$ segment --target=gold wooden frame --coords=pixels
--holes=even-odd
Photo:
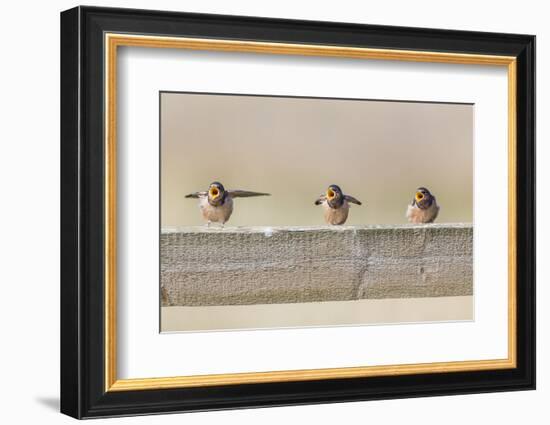
[[[223,40],[134,35],[107,33],[105,39],[105,247],[105,391],[123,391],[278,382],[378,376],[489,370],[515,368],[517,363],[516,352],[516,235],[516,57],[502,56],[365,48]],[[116,134],[117,50],[119,46],[222,51],[367,59],[501,66],[507,67],[508,77],[508,357],[504,359],[373,366],[242,373],[134,379],[117,379],[116,368],[116,201]]]

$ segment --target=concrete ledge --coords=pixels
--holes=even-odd
[[[214,228],[198,227],[175,229],[162,229],[160,255],[162,306],[199,306],[292,303],[392,298],[412,298],[473,295],[473,228],[471,224],[431,224],[427,225],[313,227],[290,227]]]

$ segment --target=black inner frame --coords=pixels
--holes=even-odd
[[[79,7],[61,13],[61,314],[61,412],[80,418],[283,405],[288,405],[533,389],[535,385],[535,51],[535,36],[320,22],[123,9]],[[517,267],[517,365],[515,369],[304,381],[158,390],[104,392],[104,145],[104,36],[107,32],[310,44],[513,56],[517,57],[517,196]]]

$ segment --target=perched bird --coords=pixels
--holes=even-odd
[[[233,198],[242,197],[267,196],[271,194],[265,193],[255,192],[240,190],[226,190],[222,184],[218,182],[214,182],[210,184],[208,191],[202,192],[197,192],[186,195],[185,198],[199,198],[199,205],[203,218],[207,221],[208,227],[213,222],[224,224],[228,221],[233,211]]]
[[[421,187],[417,189],[414,199],[407,209],[406,216],[409,222],[417,224],[424,223],[433,223],[439,212],[440,207],[437,204],[435,196],[432,195],[428,189],[424,187]]]
[[[346,222],[350,208],[349,203],[354,203],[361,206],[361,202],[349,195],[345,195],[339,186],[332,184],[327,189],[325,194],[320,195],[318,199],[315,201],[315,205],[323,205],[325,223],[333,225],[340,225]]]

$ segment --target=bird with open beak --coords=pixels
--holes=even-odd
[[[208,191],[197,192],[186,195],[185,198],[199,198],[199,207],[203,217],[207,222],[208,227],[213,222],[222,224],[222,227],[229,219],[233,211],[233,199],[241,197],[269,196],[271,194],[241,190],[228,190],[219,182],[214,182],[210,184]]]
[[[406,216],[409,222],[417,224],[426,223],[433,223],[438,215],[440,208],[437,203],[435,196],[432,195],[428,189],[424,187],[419,187],[416,192],[412,202],[408,207],[406,212]]]
[[[354,203],[361,206],[361,202],[349,195],[345,195],[338,185],[332,184],[327,189],[325,193],[319,196],[319,198],[315,201],[315,205],[322,205],[324,209],[324,218],[326,223],[332,225],[341,225],[345,223],[349,213],[350,203]]]

